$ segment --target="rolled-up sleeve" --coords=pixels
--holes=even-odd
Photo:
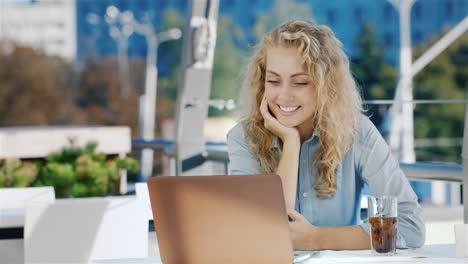
[[[255,163],[257,162],[252,153],[246,141],[243,128],[242,123],[239,123],[229,131],[227,135],[227,140],[229,160],[229,174],[233,175],[248,174],[256,174]]]
[[[389,147],[376,128],[368,118],[364,117],[361,123],[361,130],[358,136],[354,147],[355,155],[356,169],[363,179],[369,186],[370,195],[379,196],[393,196],[397,197],[398,201],[397,248],[412,248],[424,246],[425,238],[425,225],[422,216],[422,210],[417,200],[417,197],[410,185],[408,180],[399,166],[399,162],[394,158]],[[362,226],[369,234],[370,230],[369,224],[365,222]]]

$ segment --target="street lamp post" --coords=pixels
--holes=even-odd
[[[105,21],[110,25],[109,32],[110,36],[118,43],[118,53],[119,75],[121,79],[121,96],[126,99],[130,93],[130,89],[129,66],[127,53],[128,45],[128,38],[132,35],[134,31],[132,27],[129,22],[132,16],[131,12],[129,11],[120,12],[118,8],[114,6],[109,6],[106,10]],[[116,24],[120,22],[120,27]]]
[[[118,56],[119,74],[121,89],[120,93],[121,97],[127,98],[130,93],[130,89],[129,66],[127,53],[128,45],[128,38],[133,34],[133,30],[132,26],[128,24],[129,15],[132,14],[128,11],[121,13],[116,6],[109,6],[106,10],[105,17],[105,21],[109,26],[109,35],[117,42]],[[88,13],[87,18],[87,22],[92,25],[99,25],[101,21],[100,17],[94,13]]]
[[[140,137],[146,140],[154,140],[156,103],[157,91],[157,80],[158,76],[157,63],[157,51],[160,44],[166,41],[178,39],[180,38],[182,34],[180,30],[176,28],[158,33],[156,33],[152,24],[143,24],[136,21],[132,18],[129,22],[135,30],[135,31],[143,35],[147,42],[147,48],[145,80],[145,89],[144,94],[140,96],[139,118],[140,130]],[[142,150],[140,159],[141,169],[139,181],[144,181],[152,175],[153,168],[154,150],[147,148]]]
[[[390,143],[393,149],[398,151],[398,157],[401,162],[411,163],[415,163],[414,140],[414,129],[413,104],[409,103],[402,103],[402,101],[409,102],[413,100],[412,77],[411,73],[412,65],[412,55],[410,23],[410,12],[415,0],[388,0],[396,8],[399,13],[400,21],[400,51],[399,74],[399,81],[396,90],[395,99],[396,101],[391,110],[394,114],[392,124],[390,136]]]
[[[157,87],[157,79],[158,75],[157,64],[157,51],[160,44],[166,41],[178,39],[182,36],[180,29],[176,28],[171,29],[158,33],[154,30],[154,26],[150,22],[142,23],[136,21],[131,11],[120,12],[118,8],[114,6],[109,6],[106,10],[105,20],[110,26],[109,33],[118,43],[119,64],[120,74],[122,81],[122,95],[126,97],[129,93],[128,61],[127,57],[128,39],[134,31],[144,36],[147,42],[147,49],[144,94],[139,97],[139,123],[140,137],[146,140],[154,140]],[[152,175],[154,150],[147,148],[142,150],[140,161],[141,169],[139,181],[143,181]],[[89,14],[88,21],[92,24],[98,24],[99,18],[94,14]],[[117,26],[118,22],[121,25]]]

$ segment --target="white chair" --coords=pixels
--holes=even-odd
[[[25,209],[30,205],[36,203],[52,203],[55,199],[55,193],[53,187],[31,187],[27,188],[0,188],[0,228],[24,227]]]
[[[136,195],[137,198],[141,203],[143,207],[148,220],[153,220],[153,216],[151,204],[147,185],[146,183],[136,183],[135,187]],[[156,257],[155,260],[160,260],[160,254],[158,241],[156,235],[151,233],[149,239],[149,249],[148,247],[149,252],[149,256]],[[152,261],[155,259],[151,260]]]
[[[135,186],[135,190],[137,199],[141,202],[148,217],[148,220],[153,220],[153,217],[151,204],[149,196],[148,188],[146,183],[136,183]]]
[[[35,205],[27,208],[24,234],[25,256],[25,263],[86,263],[94,260],[130,258],[142,258],[148,256],[148,222],[141,203],[134,197],[125,197],[123,198],[87,198],[58,200],[51,204]]]

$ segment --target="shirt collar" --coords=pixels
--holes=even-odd
[[[316,136],[318,139],[318,131],[315,127],[314,130],[312,134],[308,139],[303,142],[306,143],[311,142]],[[278,136],[275,136],[273,137],[272,148],[279,148],[279,140]]]

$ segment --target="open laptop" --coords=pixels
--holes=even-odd
[[[250,264],[275,263],[282,264],[302,261],[311,256],[312,253],[294,255],[289,231],[287,215],[284,202],[281,180],[277,175],[225,175],[217,176],[152,177],[147,181],[161,258],[163,263],[176,264],[180,263],[203,264],[237,263]]]

